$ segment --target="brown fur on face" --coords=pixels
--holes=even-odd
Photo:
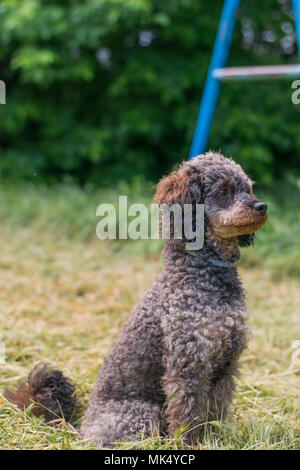
[[[154,202],[157,204],[161,204],[165,203],[170,206],[176,203],[183,205],[185,203],[187,203],[189,194],[188,183],[188,175],[184,172],[179,170],[173,172],[168,176],[161,179],[156,188],[156,193],[154,197]]]
[[[268,217],[268,214],[261,215],[254,209],[248,207],[241,203],[237,203],[231,210],[221,210],[210,218],[210,224],[214,232],[222,238],[229,238],[256,232],[266,221]]]

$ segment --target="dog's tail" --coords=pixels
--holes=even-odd
[[[59,370],[54,368],[47,364],[43,363],[38,363],[29,374],[26,380],[22,382],[13,390],[7,390],[4,395],[6,399],[15,404],[22,410],[26,409],[31,403],[34,403],[31,412],[37,416],[43,415],[44,419],[46,423],[54,424],[63,419],[68,421],[74,408],[78,406],[78,402],[74,392],[75,388],[71,381]]]

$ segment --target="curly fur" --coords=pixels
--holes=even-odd
[[[239,165],[219,154],[210,152],[181,165],[178,170],[162,179],[157,187],[155,202],[168,204],[205,203],[206,229],[204,248],[196,252],[186,252],[183,240],[168,240],[164,250],[164,268],[134,308],[103,364],[81,427],[81,433],[84,438],[90,438],[99,445],[111,447],[113,443],[127,437],[153,430],[171,435],[183,424],[192,426],[186,441],[191,442],[199,437],[199,425],[205,421],[223,417],[231,402],[235,388],[234,377],[238,375],[238,358],[246,346],[249,333],[244,293],[235,266],[225,269],[209,263],[210,258],[235,261],[239,258],[239,244],[246,246],[251,243],[252,235],[266,220],[266,206],[258,211],[259,202],[252,194],[252,183]],[[218,195],[219,184],[235,188],[235,195],[226,204]]]

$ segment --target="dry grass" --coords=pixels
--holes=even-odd
[[[76,382],[79,397],[85,407],[104,357],[113,341],[117,336],[123,322],[139,296],[150,284],[161,266],[159,252],[154,250],[152,254],[135,253],[135,249],[119,250],[111,243],[82,240],[44,231],[32,224],[27,227],[1,231],[0,240],[1,251],[0,270],[0,332],[6,348],[6,363],[0,365],[0,391],[15,384],[18,379],[23,378],[37,361],[48,361],[60,368]],[[300,279],[282,277],[275,280],[271,270],[262,267],[241,268],[241,274],[249,299],[249,307],[252,313],[250,320],[253,334],[249,347],[242,357],[242,376],[231,414],[225,424],[206,425],[203,440],[198,449],[300,449],[300,363],[291,368],[292,342],[300,339]],[[0,411],[0,449],[71,449],[92,448],[91,444],[80,439],[76,431],[83,413],[83,409],[74,417],[73,426],[64,425],[56,429],[46,426],[41,420],[19,411],[1,398]],[[142,441],[141,447],[145,449],[173,449],[182,447],[181,432],[170,441],[162,441],[154,438]],[[134,444],[126,443],[122,448],[129,448]]]

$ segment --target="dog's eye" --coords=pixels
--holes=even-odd
[[[227,192],[226,189],[223,188],[219,190],[217,194],[218,196],[223,198],[227,196]]]

